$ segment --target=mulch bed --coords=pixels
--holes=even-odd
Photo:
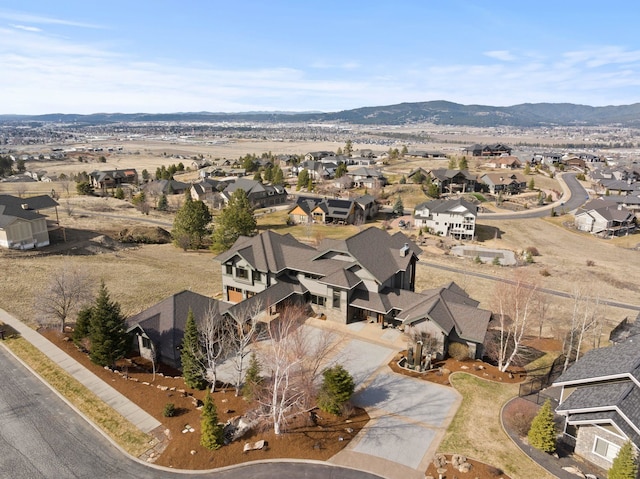
[[[216,451],[209,451],[200,445],[200,410],[196,409],[195,401],[204,399],[206,392],[187,388],[182,379],[174,377],[177,372],[162,367],[156,377],[144,368],[146,362],[141,358],[134,357],[118,362],[119,374],[91,363],[87,355],[79,350],[71,341],[65,340],[62,334],[57,331],[43,331],[42,334],[72,357],[161,422],[169,439],[168,446],[154,463],[167,467],[187,469],[209,469],[251,461],[265,459],[292,458],[320,460],[327,460],[345,447],[349,442],[367,423],[369,418],[364,410],[356,408],[350,418],[333,416],[319,411],[317,425],[312,424],[308,413],[301,413],[287,425],[286,432],[278,436],[270,429],[250,431],[245,437]],[[241,397],[236,397],[234,388],[220,388],[211,395],[216,405],[220,422],[242,415],[254,406]],[[256,442],[260,440],[266,441],[266,448],[243,453],[245,442]],[[164,417],[162,413],[166,403],[173,403],[178,413],[173,417]],[[192,426],[194,432],[184,432],[186,425]]]
[[[467,462],[471,464],[471,469],[467,472],[461,472],[453,467],[451,463],[452,455],[446,455],[448,463],[444,469],[446,469],[442,477],[448,478],[469,479],[496,479],[500,478],[505,479],[509,479],[508,475],[504,474],[502,470],[486,464],[479,461],[467,458]],[[427,469],[425,476],[426,477],[430,476],[436,479],[438,479],[439,475],[438,470],[432,462]]]

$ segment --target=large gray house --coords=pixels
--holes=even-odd
[[[254,237],[240,237],[228,251],[215,258],[221,263],[223,299],[240,307],[262,311],[273,319],[289,304],[309,304],[316,315],[321,315],[328,320],[344,323],[361,321],[376,322],[382,325],[406,329],[413,328],[436,340],[438,357],[445,356],[450,341],[468,344],[470,357],[480,357],[491,312],[477,308],[478,302],[470,298],[463,290],[453,283],[444,288],[415,293],[416,264],[421,250],[406,236],[399,232],[393,235],[377,228],[368,228],[344,240],[326,239],[316,248],[303,244],[290,235],[281,235],[272,231],[266,231]],[[228,312],[235,315],[233,306]]]

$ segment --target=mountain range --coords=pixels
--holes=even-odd
[[[528,103],[504,107],[477,105],[466,105],[445,101],[431,101],[361,108],[329,113],[315,112],[257,112],[223,113],[201,112],[177,113],[136,113],[132,114],[116,113],[99,113],[87,115],[72,114],[18,115],[0,115],[0,122],[51,122],[74,123],[80,125],[92,125],[129,122],[317,122],[341,122],[353,124],[398,125],[426,122],[442,125],[487,127],[498,126],[532,127],[541,126],[583,126],[616,125],[631,127],[640,127],[640,103],[628,105],[597,107],[567,103]]]

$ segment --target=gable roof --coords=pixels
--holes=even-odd
[[[415,211],[426,209],[429,209],[430,214],[437,213],[462,214],[471,213],[475,215],[477,214],[477,206],[463,199],[452,199],[450,200],[433,200],[421,203],[415,207]],[[467,211],[459,211],[461,206]]]
[[[19,219],[30,221],[46,217],[37,211],[57,206],[59,205],[54,199],[47,195],[43,195],[25,198],[21,198],[10,195],[0,194],[0,228],[5,228]]]
[[[160,357],[169,364],[178,366],[180,362],[180,355],[179,346],[181,345],[189,309],[192,310],[197,324],[201,323],[206,314],[210,311],[216,314],[223,314],[230,305],[226,303],[190,291],[186,290],[166,298],[162,301],[127,319],[127,330],[131,331],[139,327],[159,349]]]
[[[238,238],[232,247],[227,251],[218,255],[215,259],[223,263],[237,255],[243,258],[255,269],[262,272],[272,272],[276,273],[285,269],[288,260],[292,259],[299,255],[296,251],[314,250],[309,246],[305,245],[294,238],[291,234],[281,235],[270,230],[268,230],[252,237],[242,236]]]

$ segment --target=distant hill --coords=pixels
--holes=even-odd
[[[80,125],[89,125],[128,122],[224,122],[343,122],[355,124],[381,124],[396,125],[421,122],[430,122],[443,125],[464,126],[516,126],[525,127],[562,125],[560,126],[579,125],[591,126],[617,124],[625,126],[640,127],[640,103],[629,105],[597,107],[567,103],[528,103],[506,107],[500,107],[480,105],[465,105],[444,101],[429,101],[431,102],[405,103],[393,105],[361,108],[330,113],[260,112],[221,113],[201,112],[157,114],[140,113],[132,114],[110,113],[100,113],[88,115],[66,114],[51,114],[30,116],[24,115],[0,115],[0,122],[55,122],[76,123]]]

